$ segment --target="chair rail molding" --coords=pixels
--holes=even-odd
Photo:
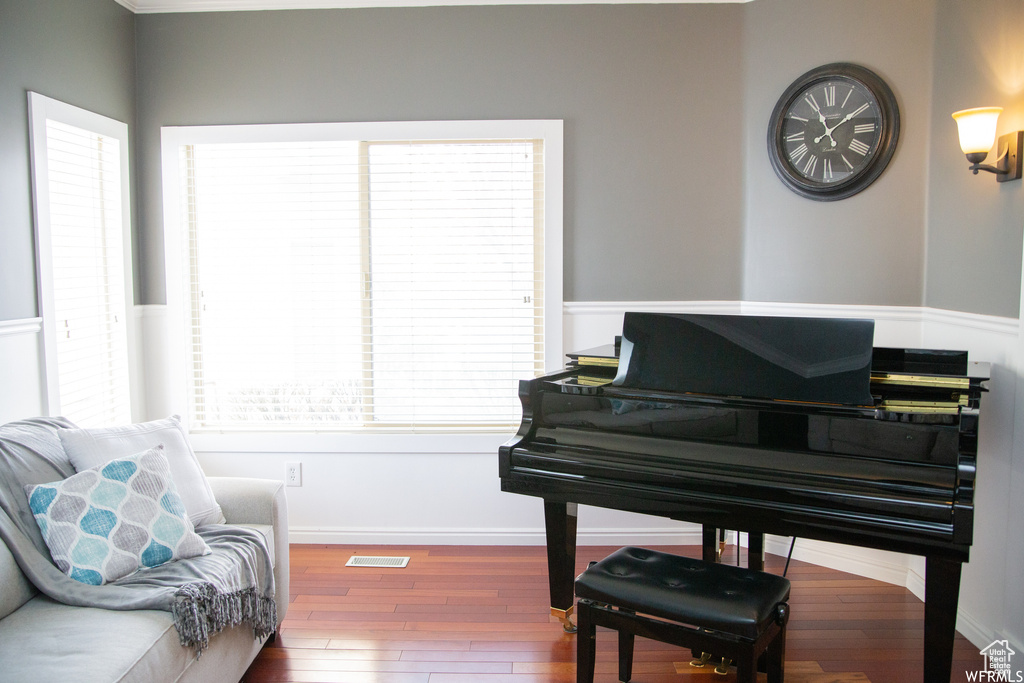
[[[29,318],[0,321],[0,337],[14,336],[26,334],[37,334],[41,332],[42,326],[42,317],[35,317]]]
[[[683,4],[704,3],[743,4],[754,0],[115,0],[120,4],[136,14],[182,12],[202,12],[315,9],[333,9],[375,7],[475,6],[523,4],[641,4]]]

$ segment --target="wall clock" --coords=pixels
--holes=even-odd
[[[896,148],[900,127],[899,108],[893,92],[879,76],[864,67],[847,63],[833,63],[813,69],[796,80],[781,96],[772,113],[768,130],[768,153],[775,172],[788,187],[801,196],[820,201],[838,200],[854,195],[867,187],[884,171]]]

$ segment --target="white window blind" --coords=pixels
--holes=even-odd
[[[124,124],[30,93],[40,304],[42,308],[49,411],[63,415],[83,427],[131,422],[131,394],[129,380],[128,292],[131,288],[127,201],[127,129]]]
[[[176,145],[184,273],[188,401],[193,429],[399,430],[506,427],[519,422],[518,380],[541,374],[545,364],[545,142],[543,138],[387,139],[312,136],[317,139],[193,143]]]

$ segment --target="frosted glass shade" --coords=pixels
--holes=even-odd
[[[951,114],[958,126],[959,137],[962,150],[965,154],[988,153],[991,149],[995,141],[997,120],[1003,108],[997,107],[984,107],[959,111]]]

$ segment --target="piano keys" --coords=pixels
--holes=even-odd
[[[762,568],[764,533],[815,539],[920,555],[926,559],[925,681],[949,680],[961,565],[968,560],[973,530],[973,503],[980,397],[988,377],[988,365],[969,362],[963,351],[873,348],[873,320],[626,313],[616,372],[593,372],[586,354],[575,355],[566,370],[519,383],[524,416],[518,434],[498,450],[501,489],[544,499],[552,612],[571,628],[575,555],[575,508],[581,504],[657,515],[703,525],[705,559],[714,560],[717,528],[750,532],[751,566]],[[577,380],[590,374],[597,379],[583,384]]]

